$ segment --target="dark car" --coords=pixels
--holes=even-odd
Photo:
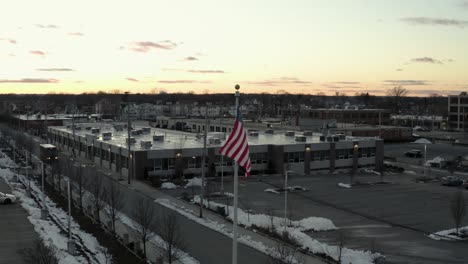
[[[407,157],[416,158],[421,158],[422,156],[422,151],[420,150],[411,150],[406,152],[403,154]]]
[[[443,186],[457,186],[457,187],[462,185],[465,183],[462,180],[454,176],[445,176],[447,177],[443,177],[441,181]]]

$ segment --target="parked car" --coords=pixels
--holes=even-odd
[[[407,157],[417,158],[421,158],[422,156],[422,151],[420,150],[411,150],[406,152],[403,154]]]
[[[465,183],[460,179],[458,177],[452,176],[445,176],[447,177],[443,177],[441,181],[443,186],[460,186]]]
[[[11,194],[7,194],[0,192],[0,203],[3,204],[8,204],[12,203],[16,201],[16,197],[15,196]]]

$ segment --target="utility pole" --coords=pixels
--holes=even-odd
[[[206,150],[208,123],[208,107],[206,104],[205,111],[205,123],[204,136],[203,145],[202,164],[201,172],[202,176],[200,198],[200,212],[199,217],[202,218],[203,216],[203,207],[204,195],[205,175],[206,169],[205,171],[206,157]]]
[[[68,244],[67,242],[68,249],[68,253],[72,255],[75,255],[75,243],[73,239],[72,240],[71,225],[71,195],[70,180],[69,178],[67,186],[68,200]]]
[[[74,159],[75,157],[75,129],[74,114],[76,110],[75,109],[77,108],[73,107],[72,112],[72,134],[73,138],[72,143],[72,153]]]
[[[132,170],[132,164],[131,145],[131,140],[130,142],[131,136],[131,128],[130,111],[129,92],[125,92],[125,96],[127,104],[127,133],[128,131],[127,135],[128,157],[128,184],[131,184]]]

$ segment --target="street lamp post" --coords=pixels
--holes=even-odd
[[[288,174],[293,172],[294,171],[286,170],[285,173],[285,185],[284,190],[285,194],[284,203],[284,228],[286,231],[287,223],[287,211],[288,213],[287,206],[287,201],[288,195],[287,197],[288,189]]]
[[[69,178],[67,183],[68,203],[68,240],[67,245],[68,253],[72,255],[75,255],[76,251],[75,242],[72,238],[71,227],[71,195],[70,180]]]
[[[424,177],[426,177],[426,171],[427,167],[426,169],[427,155],[427,146],[425,143],[424,148],[424,163],[423,165]]]
[[[43,207],[41,210],[41,218],[42,220],[46,220],[48,214],[45,200],[45,196],[44,181],[44,164],[41,160],[41,175],[42,181],[41,179],[42,197]]]

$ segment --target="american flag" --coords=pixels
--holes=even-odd
[[[232,131],[228,138],[221,148],[220,151],[221,154],[230,158],[237,162],[241,167],[245,169],[247,178],[250,175],[251,167],[249,149],[246,132],[245,132],[242,120],[239,109],[237,109],[237,117]]]

